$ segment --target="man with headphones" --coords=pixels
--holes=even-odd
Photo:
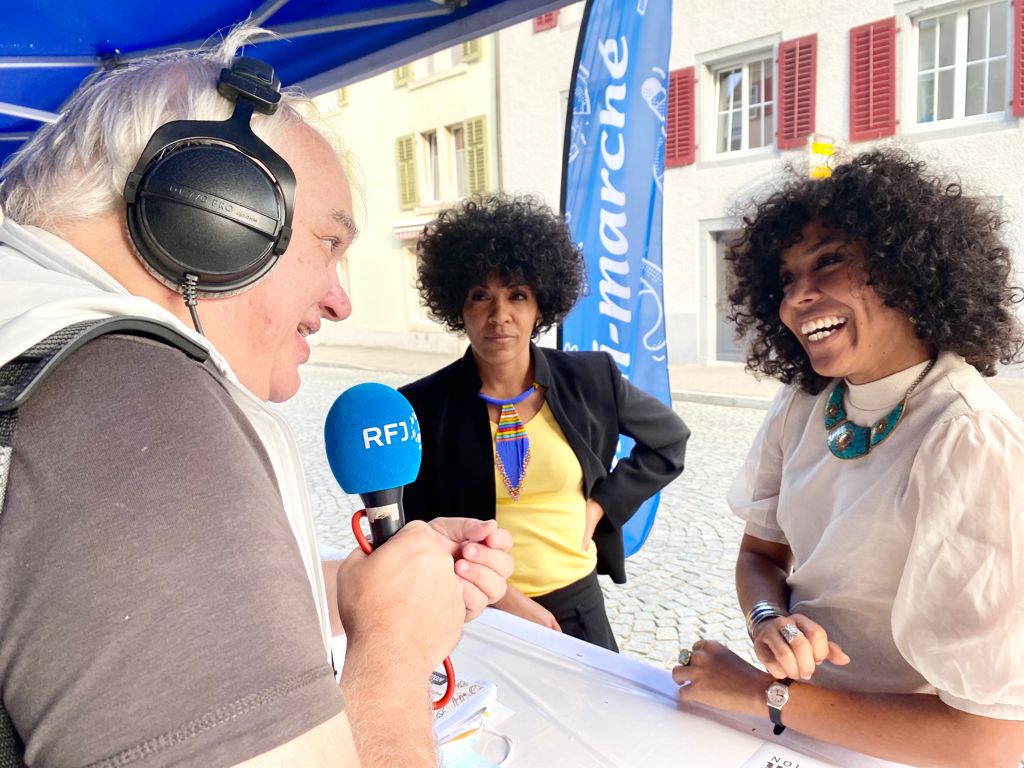
[[[338,282],[337,263],[356,233],[348,179],[335,151],[296,108],[303,97],[281,90],[270,67],[234,53],[260,30],[234,29],[216,49],[140,59],[89,82],[69,101],[59,121],[41,129],[4,168],[0,185],[0,366],[65,328],[103,326],[117,330],[65,351],[18,410],[16,433],[0,424],[0,653],[0,695],[29,765],[56,765],[435,765],[427,684],[430,671],[454,648],[463,622],[502,596],[511,567],[510,538],[491,522],[452,520],[407,526],[369,558],[357,553],[321,572],[297,447],[285,423],[265,402],[289,399],[299,387],[298,366],[309,357],[308,335],[351,314],[348,298]],[[349,637],[340,692],[325,649],[331,633],[343,624]]]

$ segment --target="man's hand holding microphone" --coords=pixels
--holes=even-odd
[[[382,733],[392,749],[405,744],[400,754],[415,743],[423,742],[423,765],[435,764],[427,694],[429,675],[456,646],[462,625],[505,594],[507,577],[512,574],[511,537],[493,521],[443,517],[428,524],[414,521],[405,526],[401,503],[402,487],[417,478],[421,455],[418,422],[411,406],[399,392],[380,384],[362,384],[343,392],[332,407],[324,427],[329,466],[345,492],[361,495],[370,524],[373,555],[356,550],[338,566],[336,574],[337,606],[348,640],[342,685],[348,701],[349,719],[387,719],[387,725],[353,729],[364,763],[378,764],[373,754],[381,745],[360,742],[359,732]],[[367,709],[383,700],[400,706],[360,712],[365,701]],[[368,686],[374,689],[374,696],[365,696]]]

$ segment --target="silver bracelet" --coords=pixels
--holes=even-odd
[[[778,617],[783,617],[788,615],[779,605],[765,600],[761,600],[754,603],[754,604],[747,613],[745,617],[746,628],[751,639],[753,639],[754,630],[758,624],[764,621]]]

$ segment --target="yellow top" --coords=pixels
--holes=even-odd
[[[497,523],[511,533],[513,540],[512,554],[516,569],[508,582],[530,597],[541,596],[573,583],[589,574],[596,566],[596,548],[592,541],[586,554],[580,549],[585,527],[585,505],[582,468],[546,402],[540,411],[526,424],[531,454],[519,500],[515,501],[507,494],[497,468],[495,474]],[[491,432],[494,437],[498,425],[491,422]]]

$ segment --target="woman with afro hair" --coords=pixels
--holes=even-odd
[[[440,214],[418,243],[418,289],[434,319],[469,338],[469,348],[459,361],[400,389],[416,409],[422,434],[423,461],[417,481],[405,489],[405,512],[408,519],[429,519],[437,515],[495,519],[512,533],[515,568],[506,596],[496,607],[547,627],[617,651],[596,573],[607,573],[616,584],[625,582],[622,526],[643,502],[681,473],[688,429],[674,412],[624,379],[609,354],[594,352],[563,352],[534,345],[536,337],[566,317],[584,288],[584,263],[563,219],[533,197],[498,195],[472,199]],[[631,455],[611,468],[620,432],[637,440]]]
[[[1024,488],[1024,424],[983,380],[1020,356],[1023,337],[1013,309],[1022,292],[1012,285],[1012,256],[998,236],[999,216],[902,150],[881,148],[840,163],[825,181],[796,176],[757,203],[728,255],[735,277],[732,318],[749,343],[748,368],[783,381],[728,501],[746,525],[735,570],[738,597],[762,672],[712,640],[700,640],[673,673],[682,699],[771,719],[776,736],[787,726],[812,737],[914,766],[1017,766],[1024,748]]]

